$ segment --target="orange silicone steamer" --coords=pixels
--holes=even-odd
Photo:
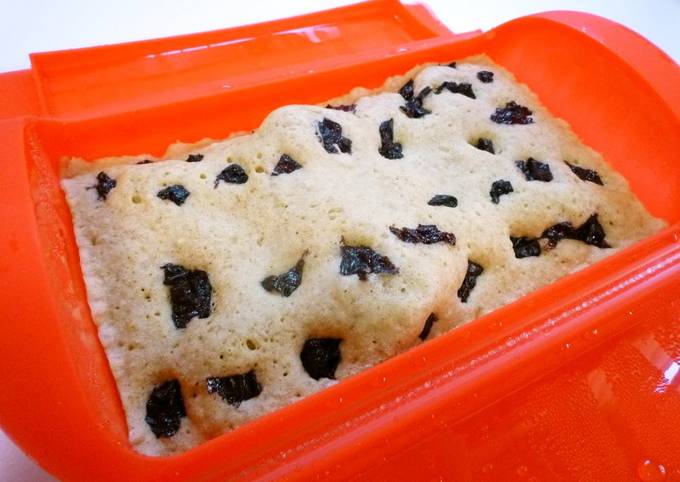
[[[680,286],[680,168],[677,151],[680,141],[680,68],[653,45],[624,27],[598,17],[574,12],[552,12],[513,20],[488,32],[451,33],[423,7],[384,0],[367,2],[320,13],[238,28],[142,42],[32,55],[32,69],[0,75],[0,193],[0,320],[0,424],[16,443],[54,475],[69,480],[346,480],[353,477],[382,480],[680,480]],[[315,103],[341,94],[358,85],[377,87],[384,79],[425,61],[443,62],[485,52],[527,84],[554,114],[567,120],[586,143],[603,153],[652,213],[669,221],[668,230],[494,312],[315,395],[178,456],[155,458],[135,454],[128,443],[125,422],[113,380],[89,313],[68,209],[58,183],[58,165],[62,156],[96,157],[146,152],[158,155],[172,142],[226,137],[230,132],[253,128],[276,106],[291,103]]]

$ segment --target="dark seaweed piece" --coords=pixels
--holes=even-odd
[[[533,113],[531,110],[510,100],[504,107],[498,107],[493,114],[491,114],[490,119],[494,122],[500,124],[524,124],[522,125],[530,124],[534,122],[532,117],[530,117]]]
[[[604,239],[606,235],[603,228],[598,220],[598,215],[597,213],[590,216],[587,221],[573,231],[571,238],[574,239],[579,240],[587,244],[602,248],[609,248],[611,247]]]
[[[527,181],[535,180],[545,182],[549,182],[553,180],[553,176],[551,172],[550,167],[547,163],[541,162],[530,157],[525,161],[519,160],[515,162],[517,167],[523,172]]]
[[[420,334],[418,335],[421,340],[425,340],[429,335],[431,331],[434,322],[438,321],[438,320],[437,316],[433,313],[431,313],[426,320],[422,330]]]
[[[203,160],[204,156],[205,155],[199,154],[189,154],[185,161],[188,162],[199,162]]]
[[[89,187],[86,189],[95,189],[98,195],[98,199],[104,201],[106,200],[108,195],[112,189],[116,187],[117,181],[108,176],[105,172],[101,171],[96,175],[97,184]]]
[[[136,163],[138,165],[149,164],[155,162],[149,159],[145,159]]]
[[[379,127],[379,132],[381,140],[381,145],[378,152],[384,157],[388,159],[398,159],[403,158],[402,146],[399,142],[394,142],[393,125],[393,119],[389,119],[389,120],[382,122]]]
[[[599,175],[596,171],[580,167],[580,166],[573,165],[566,161],[565,162],[574,174],[582,180],[594,183],[600,185],[604,185]]]
[[[238,407],[241,402],[257,397],[262,392],[262,388],[257,379],[254,370],[251,370],[244,374],[240,374],[222,377],[208,377],[206,380],[207,389],[209,393],[216,393],[225,401],[229,404]]]
[[[342,129],[341,125],[325,117],[322,121],[317,123],[318,130],[317,135],[321,142],[325,150],[329,153],[336,153],[340,152],[345,153],[351,153],[352,141],[342,135]]]
[[[415,93],[414,90],[414,83],[413,79],[410,79],[407,83],[402,86],[398,92],[404,99],[408,101],[412,99],[413,98]]]
[[[206,318],[211,315],[211,304],[212,288],[207,272],[200,270],[189,270],[179,265],[169,263],[162,266],[164,273],[164,285],[170,286],[170,296],[172,308],[172,319],[176,327],[180,329],[186,327],[193,317]]]
[[[286,154],[282,154],[280,158],[275,167],[271,175],[273,176],[277,176],[281,174],[288,174],[304,167],[301,165],[291,157]]]
[[[540,256],[541,252],[541,247],[539,243],[538,239],[525,237],[514,237],[510,237],[515,255],[515,257],[519,259],[527,257]]]
[[[592,214],[579,228],[574,228],[570,222],[562,222],[548,228],[543,232],[542,237],[548,239],[548,248],[551,249],[562,239],[572,239],[581,241],[587,244],[596,246],[600,248],[609,248],[611,247],[604,239],[606,235],[598,219],[598,214]]]
[[[161,384],[154,387],[146,403],[146,413],[145,420],[154,434],[157,438],[173,436],[179,429],[181,424],[181,418],[186,416],[186,412],[179,382],[175,379],[170,379]]]
[[[431,112],[423,107],[424,98],[432,92],[432,89],[428,86],[422,89],[418,95],[414,95],[413,88],[413,80],[411,80],[398,91],[407,102],[404,106],[400,106],[400,110],[409,118],[420,118],[431,113]]]
[[[354,246],[344,245],[344,238],[341,242],[341,251],[342,257],[340,265],[340,274],[345,276],[356,275],[363,281],[367,280],[367,275],[372,273],[381,274],[398,274],[398,269],[390,260],[387,256],[384,256],[365,246]]]
[[[541,237],[547,239],[547,244],[546,249],[550,250],[554,248],[562,239],[568,238],[572,238],[574,234],[574,228],[570,222],[562,222],[554,225],[544,230]]]
[[[453,245],[455,245],[456,239],[454,234],[442,231],[440,231],[436,225],[424,225],[420,224],[415,228],[411,228],[403,227],[400,229],[392,226],[388,229],[399,239],[405,242],[412,243],[433,244],[443,242]]]
[[[508,181],[502,179],[493,182],[491,187],[490,194],[491,199],[493,203],[498,204],[500,196],[503,195],[508,194],[514,191],[512,184]]]
[[[458,202],[456,197],[449,195],[439,194],[434,196],[429,200],[427,204],[431,206],[444,206],[454,208],[457,206]]]
[[[408,101],[404,106],[400,106],[400,110],[409,118],[421,118],[428,114],[432,112],[423,107],[422,101],[419,97],[415,97]]]
[[[356,109],[356,104],[340,105],[335,105],[327,104],[325,107],[329,109],[339,110],[341,111],[354,113]]]
[[[157,197],[164,200],[169,200],[173,202],[178,206],[182,205],[190,195],[190,191],[186,190],[184,186],[180,185],[172,185],[161,190],[157,193]]]
[[[432,90],[431,87],[427,86],[423,88],[418,95],[417,97],[418,99],[419,97],[421,104],[425,97],[427,97],[431,92],[432,94]]]
[[[445,81],[435,90],[435,94],[439,94],[445,89],[452,93],[457,94],[461,94],[470,98],[476,99],[474,92],[470,83],[460,83]]]
[[[341,360],[340,344],[343,339],[335,338],[311,338],[306,340],[300,355],[302,364],[305,370],[310,376],[316,380],[323,378],[335,379],[335,372],[337,367]]]
[[[612,247],[604,240],[605,232],[597,218],[598,214],[594,214],[589,217],[587,221],[577,228],[573,227],[572,223],[568,222],[561,222],[549,227],[544,230],[539,239],[546,239],[547,243],[544,249],[549,250],[555,248],[562,239],[571,239],[581,241],[587,244],[596,246],[602,248],[607,248]],[[515,239],[528,239],[526,238],[511,238],[513,241],[513,248],[515,244]]]
[[[236,164],[231,164],[220,172],[217,176],[215,180],[214,186],[216,189],[220,181],[224,181],[225,183],[240,184],[245,184],[248,180],[248,176],[244,169],[240,165]]]
[[[483,83],[489,83],[493,82],[494,78],[494,73],[490,71],[479,71],[477,74],[477,78]]]
[[[486,151],[492,154],[495,154],[495,151],[493,143],[490,139],[486,138],[479,138],[476,144],[475,145],[476,148],[481,150]]]
[[[472,290],[476,285],[477,278],[483,273],[484,269],[481,265],[468,259],[468,264],[465,276],[463,281],[457,292],[457,294],[462,303],[466,303],[470,294]]]
[[[268,292],[277,291],[284,297],[288,297],[301,285],[304,265],[304,258],[307,253],[306,250],[293,268],[279,275],[266,277],[261,283],[262,287]]]

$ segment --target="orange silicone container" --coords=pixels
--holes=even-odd
[[[220,31],[118,45],[31,55],[32,69],[0,75],[0,364],[0,424],[16,443],[50,472],[65,480],[349,480],[617,480],[680,480],[680,121],[680,68],[668,57],[640,36],[606,19],[575,12],[552,12],[516,19],[487,32],[451,33],[421,5],[377,0],[300,17]],[[159,156],[171,142],[226,137],[230,132],[254,128],[275,107],[291,103],[318,103],[360,85],[376,88],[384,79],[425,61],[443,62],[485,52],[527,84],[554,114],[567,120],[586,143],[603,153],[652,213],[669,221],[670,228],[605,260],[317,394],[177,456],[153,458],[134,453],[127,440],[127,430],[116,388],[89,312],[69,212],[59,185],[59,160],[64,156],[96,157],[147,152]]]

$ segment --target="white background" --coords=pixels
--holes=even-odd
[[[104,1],[88,0],[0,0],[0,72],[28,68],[28,53],[112,43],[211,30],[290,16],[352,3],[352,0],[282,1],[253,0],[240,2],[223,0],[124,0]],[[439,18],[454,32],[463,32],[480,28],[485,30],[515,17],[547,10],[565,9],[586,11],[601,15],[629,26],[658,45],[676,60],[680,61],[680,0],[606,0],[602,1],[570,0],[537,1],[519,0],[477,0],[473,2],[450,0],[425,0]]]
[[[347,4],[352,1],[318,0],[314,2],[284,1],[167,0],[118,0],[105,2],[68,0],[0,0],[0,72],[29,68],[28,53],[33,52],[72,48],[166,36],[210,30],[274,19]],[[652,41],[680,63],[680,0],[616,0],[603,1],[567,0],[539,1],[517,0],[478,0],[471,2],[448,0],[426,0],[434,12],[453,32],[463,32],[480,28],[484,30],[516,17],[542,11],[564,9],[585,11],[601,15],[626,25]],[[31,461],[0,431],[0,478],[3,482],[46,481],[54,480]]]

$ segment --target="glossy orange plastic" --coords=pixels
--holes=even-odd
[[[252,26],[151,41],[32,55],[32,70],[0,75],[0,374],[0,424],[13,440],[50,472],[65,480],[353,480],[608,480],[625,481],[680,480],[680,88],[680,69],[673,61],[639,35],[605,19],[575,12],[553,12],[516,19],[485,33],[452,34],[421,5],[404,6],[395,1],[372,1],[334,10]],[[175,457],[155,458],[139,455],[130,448],[122,407],[88,308],[69,212],[58,183],[60,158],[163,152],[171,142],[225,137],[232,131],[254,128],[276,106],[291,103],[317,103],[360,85],[376,88],[385,78],[425,61],[443,62],[483,52],[516,74],[554,114],[569,121],[576,132],[624,175],[648,209],[671,224],[664,232],[320,393]]]

